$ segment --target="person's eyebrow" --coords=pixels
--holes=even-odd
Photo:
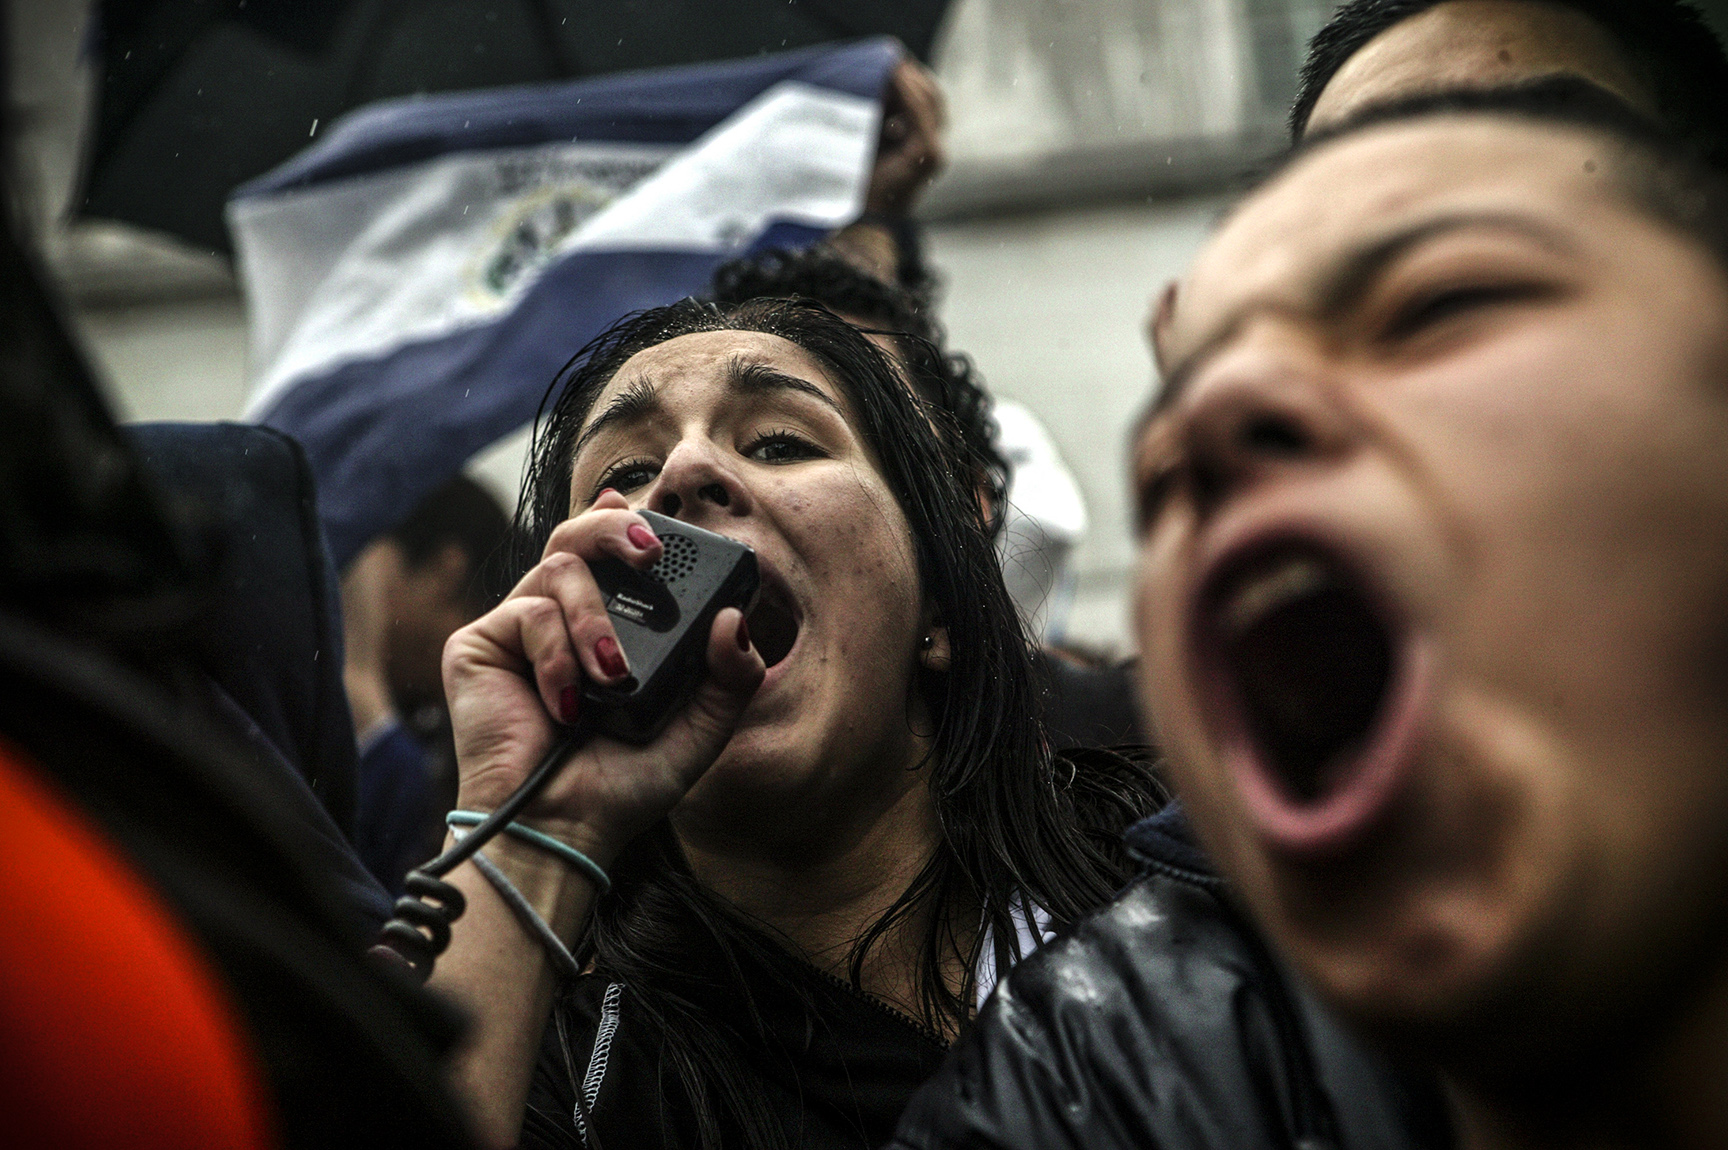
[[[571,451],[570,460],[579,458],[584,448],[600,433],[611,426],[645,421],[660,411],[661,405],[656,389],[647,378],[638,378],[629,384],[612,399],[595,419],[579,435]]]
[[[1564,233],[1536,219],[1513,212],[1465,212],[1440,215],[1407,226],[1349,251],[1326,272],[1313,292],[1318,316],[1327,319],[1337,318],[1359,304],[1382,273],[1407,252],[1442,235],[1464,230],[1482,229],[1514,232],[1562,256],[1576,253],[1576,245]],[[1169,407],[1199,368],[1234,338],[1245,322],[1265,305],[1250,301],[1172,369],[1147,413],[1147,421]]]
[[[779,391],[789,391],[809,396],[822,403],[844,418],[844,413],[837,402],[817,385],[759,362],[753,362],[735,357],[728,365],[728,381],[732,387],[746,394],[763,395]]]

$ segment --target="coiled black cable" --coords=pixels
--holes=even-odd
[[[405,895],[394,903],[394,916],[383,928],[370,953],[408,967],[420,983],[429,979],[436,959],[449,945],[452,924],[464,913],[467,904],[459,889],[441,879],[495,837],[539,794],[574,752],[587,742],[594,729],[591,722],[585,721],[589,712],[563,730],[531,773],[489,817],[439,856],[408,873],[405,883]]]

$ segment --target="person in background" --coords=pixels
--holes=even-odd
[[[1186,279],[1165,349],[1175,367],[1135,452],[1143,554],[1135,605],[1150,706],[1195,827],[1250,911],[1318,992],[1365,1035],[1435,1065],[1446,1080],[1466,1147],[1721,1147],[1728,1139],[1728,659],[1728,182],[1688,145],[1587,82],[1516,89],[1416,97],[1317,132],[1224,226]]]
[[[454,631],[481,615],[497,600],[487,581],[488,564],[505,544],[510,520],[491,493],[471,478],[459,474],[427,498],[402,524],[360,552],[341,580],[345,646],[344,679],[360,750],[355,847],[368,868],[391,893],[400,894],[407,870],[435,854],[443,833],[441,818],[455,792],[449,756],[436,753],[449,737],[440,668],[444,643]]]

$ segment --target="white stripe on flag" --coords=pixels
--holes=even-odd
[[[230,218],[248,287],[256,383],[248,414],[255,418],[297,380],[492,320],[511,308],[554,259],[582,250],[727,252],[755,239],[772,222],[785,220],[827,229],[848,223],[861,210],[880,114],[878,102],[797,81],[785,81],[769,89],[687,148],[561,143],[530,148],[448,155],[410,168],[230,204]]]
[[[253,373],[274,395],[275,381],[334,357],[349,358],[435,335],[500,311],[507,301],[495,292],[466,296],[458,287],[469,275],[485,276],[487,269],[470,267],[479,252],[504,254],[513,228],[558,222],[537,220],[536,207],[569,205],[582,221],[654,170],[678,149],[673,146],[556,143],[515,149],[449,154],[414,166],[275,195],[231,201],[228,211],[247,290]]]

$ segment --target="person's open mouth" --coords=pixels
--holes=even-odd
[[[1300,853],[1332,852],[1350,846],[1372,827],[1396,795],[1411,758],[1425,662],[1417,646],[1348,564],[1324,547],[1303,539],[1255,546],[1223,562],[1205,584],[1199,602],[1197,642],[1209,704],[1225,756],[1261,833],[1277,846]]]
[[[799,633],[798,616],[784,587],[765,572],[756,604],[747,615],[747,625],[753,642],[767,667],[772,668],[786,658],[796,644]]]

